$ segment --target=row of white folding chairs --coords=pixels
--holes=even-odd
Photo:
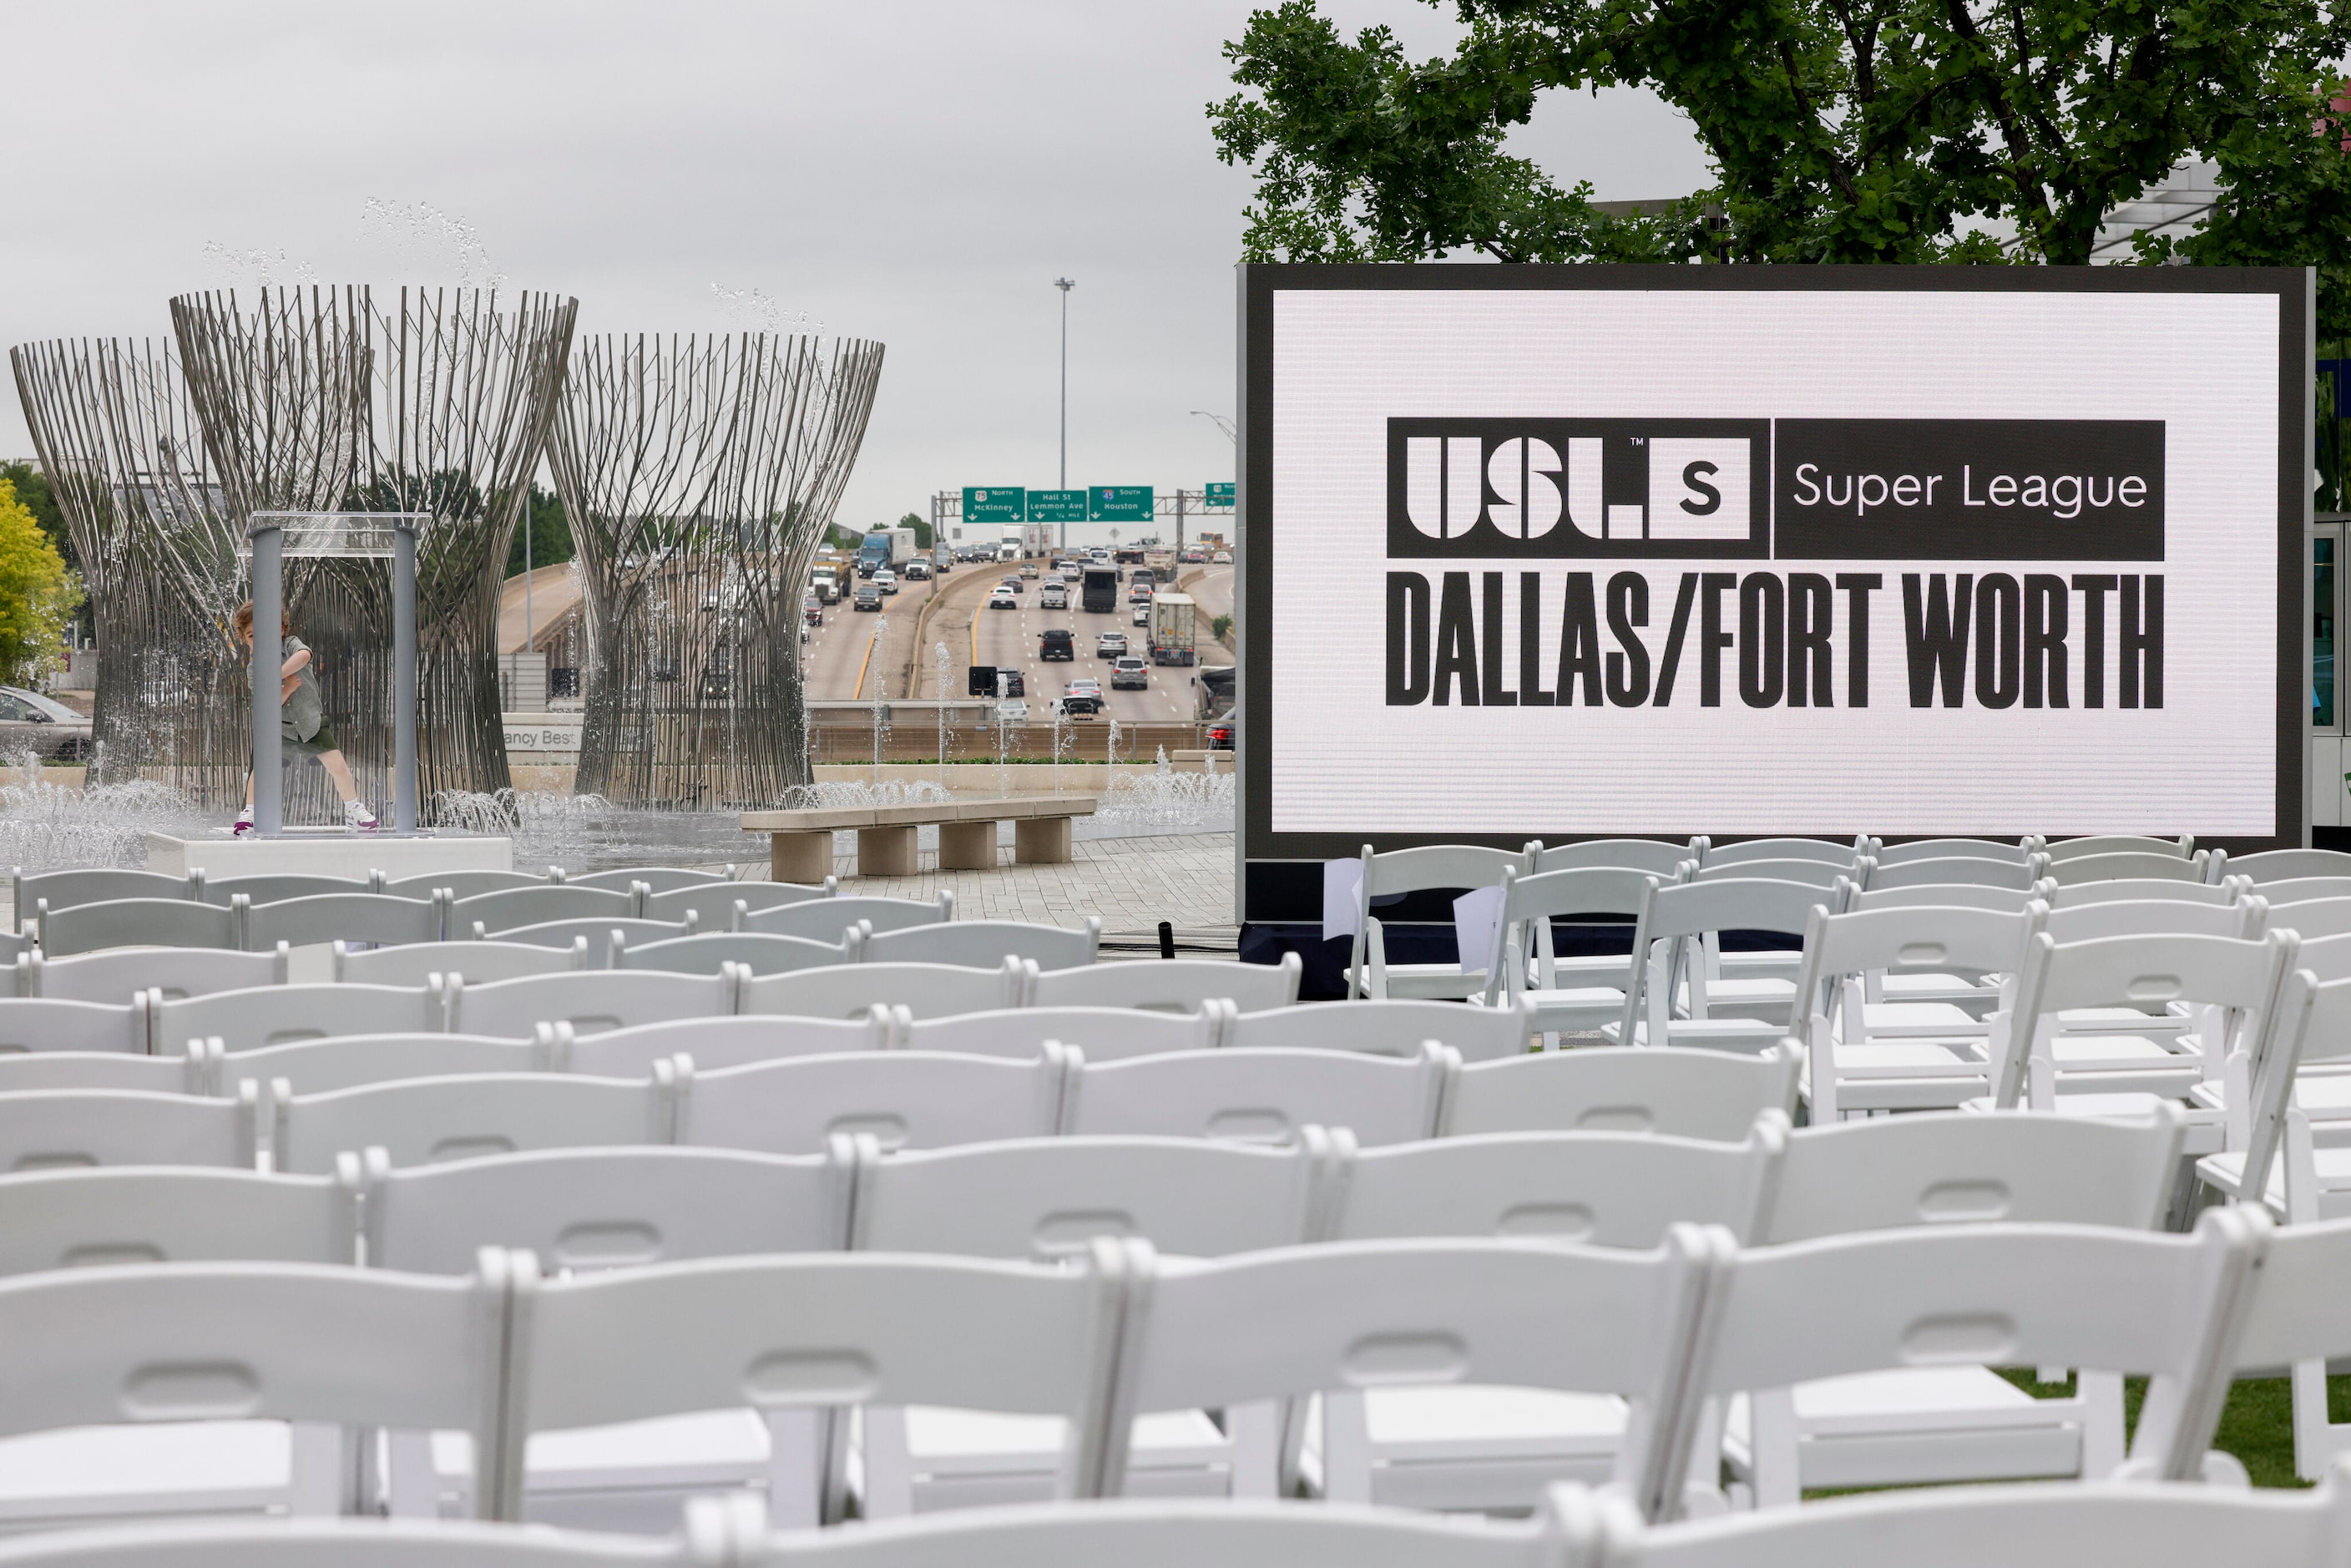
[[[1384,1509],[1272,1501],[1126,1500],[1038,1504],[937,1519],[880,1522],[857,1531],[769,1531],[766,1508],[746,1494],[690,1500],[679,1532],[659,1540],[470,1521],[321,1519],[204,1521],[47,1532],[0,1546],[5,1568],[940,1568],[944,1564],[1019,1564],[1020,1568],[1098,1568],[1102,1563],[1219,1564],[1221,1568],[1879,1568],[1897,1562],[1907,1568],[2074,1568],[2093,1553],[2143,1568],[2193,1568],[2229,1560],[2280,1568],[2336,1568],[2351,1552],[2351,1475],[2304,1494],[2139,1482],[2016,1486],[1848,1499],[1806,1509],[1649,1526],[1617,1496],[1563,1483],[1526,1520],[1467,1519]]]
[[[529,1040],[540,1024],[563,1023],[576,1035],[720,1017],[861,1018],[875,1004],[904,1009],[908,1017],[935,1018],[1009,1009],[1072,1008],[1197,1011],[1216,1001],[1251,1012],[1288,1007],[1297,996],[1301,969],[1295,954],[1270,967],[1201,960],[1136,961],[1050,972],[1008,956],[991,969],[939,964],[843,963],[839,950],[822,949],[830,964],[764,976],[729,960],[707,975],[659,968],[557,972],[473,985],[462,970],[428,973],[419,985],[277,984],[171,999],[149,990],[123,1006],[40,998],[0,998],[0,1067],[10,1055],[72,1051],[181,1057],[198,1040],[219,1039],[231,1052],[350,1035],[443,1033]],[[1458,1025],[1473,1055],[1498,1054],[1511,1015],[1490,1011]],[[1443,1021],[1417,1038],[1447,1038],[1458,1027]]]
[[[1476,964],[1484,955],[1464,955],[1457,965],[1391,965],[1385,961],[1384,928],[1373,908],[1410,894],[1492,887],[1512,873],[1523,878],[1570,869],[1613,868],[1677,879],[1687,861],[1701,874],[1757,874],[1753,868],[1768,864],[1782,874],[1801,867],[1800,880],[1829,879],[1842,873],[1860,883],[1869,875],[1865,858],[1889,871],[1924,862],[1949,862],[1935,873],[1905,869],[1885,886],[1928,881],[2005,880],[2022,871],[1966,873],[1951,868],[1993,862],[2004,867],[2040,869],[2067,863],[2062,881],[2083,883],[2129,877],[2202,881],[2208,869],[2202,862],[2187,870],[2193,854],[2192,836],[2172,841],[2126,834],[2055,841],[2030,836],[2012,844],[1986,840],[1938,839],[1892,846],[1864,834],[1848,843],[1791,838],[1749,840],[1717,847],[1703,836],[1680,843],[1659,840],[1599,839],[1550,848],[1534,840],[1517,852],[1471,845],[1434,845],[1377,853],[1368,843],[1353,862],[1334,862],[1326,869],[1324,929],[1352,934],[1348,995],[1462,998],[1484,988],[1486,975]],[[2100,862],[2084,872],[2069,863],[2093,859]]]
[[[117,1259],[351,1262],[429,1273],[465,1273],[483,1246],[532,1249],[545,1267],[574,1271],[750,1253],[852,1250],[1067,1260],[1103,1235],[1148,1237],[1160,1251],[1201,1258],[1314,1243],[1507,1235],[1631,1249],[1656,1248],[1677,1222],[1719,1225],[1740,1245],[1788,1243],[1855,1231],[1949,1222],[1955,1186],[2001,1195],[1970,1218],[2143,1228],[2162,1209],[2179,1141],[2177,1116],[2130,1125],[2042,1118],[1920,1117],[1794,1133],[1773,1109],[1736,1145],[1624,1134],[1501,1134],[1362,1150],[1344,1130],[1312,1130],[1284,1148],[1102,1135],[883,1155],[871,1135],[831,1137],[823,1154],[797,1157],[658,1147],[542,1152],[400,1169],[381,1149],[337,1160],[331,1176],[129,1168],[57,1171],[0,1178],[0,1275]],[[1562,1425],[1557,1409],[1498,1395],[1325,1395],[1323,1430],[1352,1435],[1312,1465],[1326,1496],[1447,1506],[1525,1506],[1546,1478],[1605,1475],[1625,1435],[1624,1411],[1610,1404]],[[1865,1449],[1878,1481],[1953,1479],[1915,1467],[1923,1437],[1973,1439],[1980,1474],[2102,1474],[2121,1460],[2120,1387],[2037,1404],[1980,1372],[1976,1380],[2006,1397],[2006,1454],[1986,1454],[1980,1391],[1969,1409],[1907,1408],[1863,1431],[1849,1387],[1833,1443],[1804,1427],[1799,1404],[1771,1427],[1784,1442],[1739,1445],[1738,1464],[1765,1501],[1793,1501],[1799,1484],[1834,1484]],[[1440,1464],[1370,1435],[1399,1424],[1469,1431],[1499,1416],[1515,1438],[1455,1439]],[[1031,1443],[1025,1467],[992,1443],[996,1501],[1049,1484],[1055,1455]],[[1147,1452],[1159,1485],[1220,1485],[1191,1456]],[[542,1475],[545,1494],[648,1484],[643,1473],[620,1481],[603,1480]],[[770,1458],[755,1441],[743,1453],[747,1480]],[[931,1501],[954,1493],[933,1459]]]
[[[334,940],[378,945],[436,941],[458,936],[491,935],[561,921],[618,921],[727,930],[746,911],[825,899],[838,889],[831,878],[823,886],[734,882],[714,876],[658,892],[643,879],[614,887],[579,883],[502,888],[456,899],[447,887],[417,888],[408,892],[370,891],[355,883],[345,889],[303,892],[303,886],[342,880],[286,876],[237,881],[283,883],[286,896],[267,900],[240,891],[217,903],[183,898],[132,897],[100,899],[54,909],[44,897],[34,905],[38,946],[54,957],[126,946],[167,946],[269,952],[280,940],[299,945]],[[851,918],[846,916],[824,931],[834,938]]]
[[[542,873],[490,870],[441,871],[392,879],[381,870],[371,870],[364,879],[283,872],[214,878],[200,867],[179,876],[138,870],[110,868],[68,869],[27,875],[21,866],[11,868],[11,888],[17,931],[45,904],[53,910],[123,898],[183,899],[225,905],[233,895],[243,894],[255,904],[332,894],[371,893],[420,900],[441,889],[460,899],[488,892],[562,884],[626,890],[634,883],[643,883],[654,893],[735,879],[737,869],[730,864],[718,871],[673,867],[626,867],[572,877],[555,865]]]
[[[2351,1257],[2351,1225],[2271,1228],[2258,1212],[2223,1207],[2186,1237],[2076,1225],[1948,1225],[1742,1249],[1726,1228],[1677,1224],[1646,1252],[1558,1242],[1454,1239],[1337,1242],[1165,1263],[1143,1239],[1093,1238],[1074,1260],[1044,1265],[901,1253],[708,1259],[543,1279],[532,1257],[487,1248],[465,1277],[294,1263],[153,1264],[51,1271],[0,1281],[0,1317],[14,1354],[0,1367],[0,1419],[15,1433],[115,1422],[223,1416],[470,1436],[473,1511],[510,1520],[524,1512],[531,1437],[751,1405],[801,1440],[771,1448],[765,1476],[770,1504],[810,1519],[838,1509],[845,1423],[788,1419],[796,1412],[862,1408],[862,1505],[869,1516],[911,1512],[920,1458],[899,1439],[909,1406],[1058,1418],[1051,1484],[1062,1496],[1117,1496],[1139,1472],[1136,1419],[1224,1411],[1230,1491],[1263,1497],[1280,1487],[1284,1404],[1337,1391],[1474,1385],[1610,1396],[1628,1405],[1611,1478],[1645,1518],[1670,1518],[1713,1487],[1717,1411],[1736,1396],[1938,1361],[1995,1360],[2150,1379],[2129,1451],[2137,1473],[2172,1482],[2233,1471],[2207,1452],[2225,1394],[2237,1371],[2351,1351],[2337,1302]],[[1324,1477],[1353,1472],[1351,1419],[1324,1401]],[[439,1490],[402,1494],[396,1446],[392,1507],[434,1510]]]
[[[1792,1055],[1599,1051],[1528,1055],[1468,1064],[1433,1041],[1405,1058],[1274,1047],[1183,1051],[1091,1062],[1081,1049],[1049,1040],[1031,1057],[868,1050],[792,1055],[704,1071],[688,1051],[655,1057],[643,1078],[528,1070],[520,1061],[482,1061],[482,1047],[519,1056],[532,1048],[432,1037],[384,1046],[421,1045],[416,1064],[493,1069],[380,1080],[303,1093],[287,1075],[263,1081],[234,1059],[211,1069],[234,1092],[217,1096],[131,1089],[40,1089],[0,1092],[0,1170],[135,1164],[253,1166],[266,1147],[273,1169],[321,1172],[344,1150],[382,1145],[402,1166],[510,1150],[649,1142],[805,1154],[844,1127],[869,1129],[893,1149],[1025,1137],[1131,1134],[1262,1143],[1286,1142],[1306,1124],[1349,1126],[1365,1145],[1489,1132],[1619,1128],[1735,1139],[1761,1109],[1792,1107],[1796,1067]]]

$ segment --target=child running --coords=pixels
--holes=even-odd
[[[354,831],[375,831],[380,822],[358,799],[354,779],[332,729],[326,721],[311,650],[290,631],[290,622],[281,616],[282,654],[280,703],[282,745],[298,754],[317,757],[344,803],[346,829]],[[254,641],[254,609],[249,601],[235,612],[233,624],[238,636],[250,649]],[[253,780],[249,773],[245,808],[235,822],[234,834],[240,837],[253,831]]]

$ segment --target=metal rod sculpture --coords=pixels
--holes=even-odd
[[[380,308],[367,287],[262,289],[247,311],[232,293],[187,294],[171,303],[191,401],[219,479],[229,520],[240,534],[254,511],[432,513],[416,543],[420,787],[428,801],[444,789],[491,791],[509,786],[496,674],[496,606],[502,570],[539,455],[570,346],[576,300],[525,292],[505,311],[493,293],[402,288],[396,308]],[[318,658],[321,685],[365,792],[382,799],[393,737],[392,609],[386,561],[319,559],[289,570],[286,602]],[[326,801],[323,779],[305,785],[306,806]]]
[[[576,349],[548,447],[573,535],[590,631],[585,717],[575,789],[626,803],[720,808],[769,804],[811,781],[800,667],[802,606],[812,561],[861,446],[884,353],[879,342],[747,334],[733,337],[610,336],[582,340]]]
[[[244,657],[228,627],[239,594],[238,537],[221,488],[211,476],[172,347],[167,340],[58,340],[19,345],[10,351],[16,383],[35,448],[70,533],[92,607],[99,652],[90,777],[94,783],[148,778],[172,784],[206,806],[228,805],[241,792],[247,729],[238,670]]]

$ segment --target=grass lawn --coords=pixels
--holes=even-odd
[[[2294,1475],[2290,1382],[2283,1378],[2240,1380],[2233,1385],[2216,1430],[2214,1447],[2237,1458],[2245,1467],[2255,1487],[2304,1487]],[[2351,1420],[2351,1375],[2337,1375],[2328,1379],[2329,1420],[2338,1422]],[[2062,1396],[2072,1393],[2072,1383],[2041,1384],[2027,1371],[2011,1369],[2002,1373],[2012,1384],[2039,1397]],[[2126,1425],[2135,1429],[2146,1380],[2135,1378],[2126,1381]]]

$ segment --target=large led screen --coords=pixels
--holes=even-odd
[[[2299,269],[1424,267],[1244,267],[1243,856],[1301,861],[1404,843],[1618,835],[2164,833],[2247,847],[2300,841],[2304,688],[2299,563],[2307,502],[2308,283]]]

